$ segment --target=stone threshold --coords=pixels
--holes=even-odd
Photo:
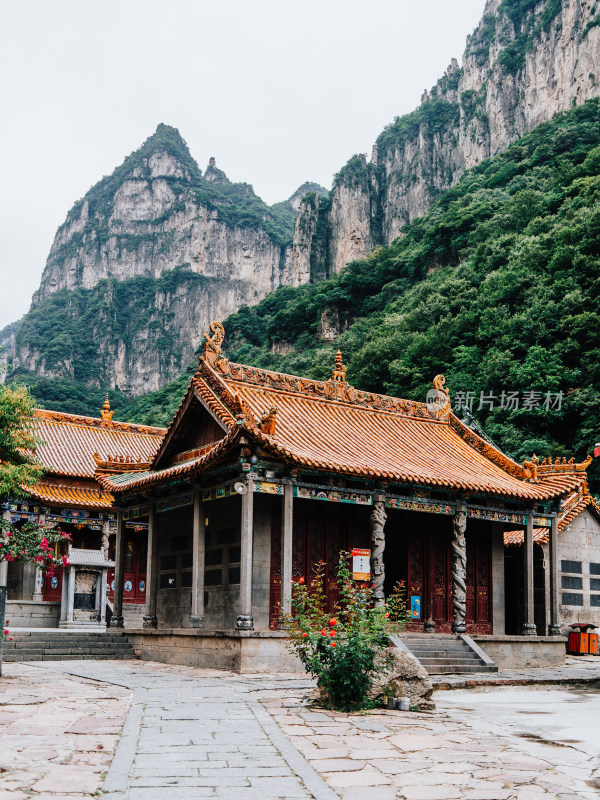
[[[125,635],[140,635],[152,637],[155,636],[174,636],[208,638],[253,639],[285,639],[289,635],[284,631],[252,631],[225,629],[226,630],[205,630],[201,628],[126,628],[121,630]],[[111,632],[120,630],[111,628]]]

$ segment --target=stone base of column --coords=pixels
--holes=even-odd
[[[190,619],[190,627],[198,629],[204,627],[204,618],[199,616],[191,616]]]
[[[527,623],[523,623],[521,629],[521,635],[528,636],[537,636],[537,629],[535,624]]]
[[[157,617],[154,615],[143,615],[143,628],[157,628]]]
[[[428,619],[424,624],[424,632],[427,633],[435,633],[435,629],[436,629],[435,623],[432,619]]]
[[[236,627],[241,630],[253,630],[253,615],[239,615],[237,618]]]
[[[280,630],[287,630],[290,626],[290,618],[285,616],[283,616],[278,619],[277,625],[277,629]]]
[[[551,636],[561,636],[562,632],[560,626],[555,624],[552,624],[548,626],[548,635]]]
[[[115,628],[124,628],[124,620],[123,616],[115,616],[113,615],[110,622],[110,626],[108,627]]]
[[[453,622],[451,627],[452,633],[457,634],[462,634],[466,633],[466,624],[463,622]]]

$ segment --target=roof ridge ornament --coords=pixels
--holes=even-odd
[[[341,350],[338,349],[336,355],[331,377],[329,380],[324,382],[325,396],[329,399],[333,399],[342,400],[348,402],[354,402],[356,398],[356,390],[347,381],[346,376],[347,368],[343,361]]]
[[[446,382],[444,374],[439,374],[434,377],[432,384],[433,388],[427,391],[426,402],[427,409],[434,418],[442,421],[446,421],[452,412],[450,393],[445,387]]]
[[[582,462],[576,463],[573,457],[567,462],[566,456],[562,458],[558,457],[553,461],[551,457],[546,458],[540,463],[537,470],[539,474],[547,475],[549,474],[564,473],[585,472],[592,461],[592,456],[588,455],[586,459]]]
[[[212,334],[204,333],[205,338],[203,356],[204,360],[212,367],[225,374],[228,372],[228,361],[221,353],[222,346],[225,334],[225,329],[221,322],[215,320],[210,323],[209,327]]]
[[[268,435],[275,435],[277,407],[273,406],[261,416],[258,426],[261,432]]]
[[[106,396],[101,412],[101,420],[103,425],[111,425],[114,412],[115,411],[111,410],[108,394],[107,391]]]

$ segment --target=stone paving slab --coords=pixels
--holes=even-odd
[[[41,800],[64,798],[89,798],[96,795],[110,766],[128,710],[132,692],[127,688],[76,677],[48,669],[41,670],[33,666],[15,663],[5,663],[0,681],[0,800],[20,800],[33,796]]]
[[[90,797],[91,784],[77,783],[78,770],[85,769],[87,778],[104,770],[116,717],[99,710],[95,692],[105,691],[104,699],[119,697],[122,719],[128,702],[130,707],[118,748],[102,789],[107,800],[163,800],[211,797],[239,800],[439,800],[598,800],[598,790],[585,781],[598,766],[595,759],[573,748],[519,740],[476,720],[468,721],[447,712],[406,713],[378,710],[357,715],[310,708],[302,701],[313,685],[305,676],[252,676],[143,662],[82,661],[9,666],[11,670],[45,675],[39,685],[73,685],[78,692],[79,718],[70,714],[68,707],[57,708],[51,727],[63,731],[53,735],[55,748],[37,749],[37,758],[47,758],[46,776],[26,761],[16,763],[0,784],[0,800]],[[29,720],[19,724],[34,730],[34,717],[42,711],[41,695],[27,683],[17,695],[30,701],[10,706],[12,713],[26,714]],[[61,763],[62,737],[84,743]],[[107,717],[96,737],[81,719]],[[61,779],[49,769],[66,768],[63,792],[57,786]],[[86,692],[92,692],[91,707],[83,713]],[[27,733],[25,748],[34,746],[34,734]]]

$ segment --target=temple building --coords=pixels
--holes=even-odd
[[[558,622],[563,632],[567,632],[571,623],[593,623],[600,628],[600,506],[588,490],[587,483],[583,482],[578,490],[572,492],[562,501],[558,514],[558,571],[559,589]],[[534,616],[538,628],[542,629],[550,615],[549,602],[549,573],[543,566],[549,562],[549,528],[537,527],[533,529],[534,552]],[[507,581],[520,585],[522,581],[522,550],[524,538],[522,529],[505,532]],[[569,464],[566,459],[552,465],[553,471],[573,471],[573,463]],[[515,630],[518,625],[518,605],[513,607],[513,617],[507,620],[507,630]]]
[[[154,455],[134,464],[106,457],[96,465],[95,480],[114,500],[116,536],[113,626],[124,626],[130,526],[147,526],[144,628],[130,633],[143,656],[165,661],[246,670],[285,668],[283,619],[290,612],[292,583],[302,578],[310,585],[314,564],[325,561],[327,597],[332,610],[337,602],[334,575],[341,550],[369,549],[377,603],[399,580],[404,582],[411,611],[410,630],[470,635],[499,661],[507,650],[515,662],[535,644],[549,658],[565,658],[561,634],[558,534],[562,502],[585,491],[588,460],[582,464],[541,462],[535,458],[518,465],[453,415],[443,376],[436,376],[427,404],[357,390],[350,385],[339,352],[329,380],[317,381],[228,362],[221,351],[225,329],[215,321],[183,401]],[[536,618],[535,531],[547,537],[544,585],[547,591],[544,616]],[[517,531],[523,546],[506,548],[518,559],[518,569],[505,571],[505,535]]]
[[[15,522],[31,520],[56,523],[71,535],[71,542],[65,554],[70,566],[57,568],[53,576],[45,576],[32,565],[7,564],[8,616],[13,627],[105,627],[106,615],[110,616],[113,596],[116,519],[112,495],[95,480],[95,474],[102,471],[109,459],[114,470],[130,469],[132,465],[149,464],[166,432],[162,429],[114,421],[107,398],[99,419],[53,411],[37,410],[35,414],[35,432],[39,442],[35,455],[47,471],[35,486],[28,489],[29,500],[2,506],[3,513]],[[123,533],[125,567],[123,589],[123,599],[132,623],[141,618],[145,600],[146,524],[126,525]]]

